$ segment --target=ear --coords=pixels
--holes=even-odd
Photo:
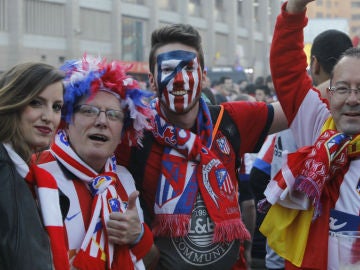
[[[312,56],[312,63],[311,68],[312,73],[318,75],[320,72],[321,67],[316,57],[314,56]]]
[[[331,101],[332,95],[332,94],[329,88],[326,88],[326,93],[325,91],[321,91],[322,97],[324,97],[328,99],[330,101]]]
[[[207,74],[206,70],[203,70],[202,73],[201,82],[201,86],[202,88],[206,87],[207,81],[208,80],[206,74]]]
[[[150,88],[153,92],[157,94],[158,90],[157,92],[156,81],[154,75],[152,73],[148,73],[148,81],[149,79]]]

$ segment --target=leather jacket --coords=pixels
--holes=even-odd
[[[53,269],[51,252],[49,238],[42,223],[36,203],[30,190],[27,184],[17,171],[4,146],[0,142],[0,238],[0,270],[23,270],[30,269],[45,270]]]

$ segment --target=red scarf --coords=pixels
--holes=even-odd
[[[109,218],[109,214],[113,211],[125,212],[123,201],[127,202],[128,196],[121,184],[116,173],[116,168],[115,157],[109,158],[105,166],[105,171],[100,176],[91,168],[80,159],[70,146],[67,140],[66,134],[63,130],[59,130],[51,147],[51,152],[63,166],[81,180],[89,184],[91,190],[93,195],[91,220],[80,250],[76,255],[72,264],[79,269],[98,270],[109,269],[110,270],[121,269],[130,270],[134,269],[134,262],[130,253],[130,249],[127,245],[123,246],[114,245],[108,241],[106,229],[106,223]]]
[[[204,200],[209,216],[215,224],[213,242],[228,242],[238,239],[250,239],[250,235],[242,221],[238,201],[237,192],[224,165],[210,150],[212,139],[212,124],[208,108],[200,98],[200,109],[197,121],[197,128],[199,135],[171,125],[160,114],[159,103],[152,103],[153,108],[157,111],[153,133],[156,141],[160,144],[165,146],[164,153],[162,157],[162,171],[157,190],[155,208],[156,215],[153,229],[154,235],[175,237],[184,236],[188,233],[192,210],[198,190]]]
[[[40,168],[33,163],[30,168],[25,162],[14,150],[10,143],[3,143],[4,146],[16,168],[17,172],[25,179],[34,196],[38,201],[44,225],[48,234],[50,237],[50,243],[55,270],[69,270],[70,268],[67,252],[67,246],[65,240],[65,233],[61,213],[57,184],[54,178],[45,170]],[[35,188],[37,192],[37,197],[36,195]]]
[[[52,253],[54,266],[56,270],[69,270],[70,268],[67,251],[67,245],[65,241],[65,232],[64,230],[60,207],[57,183],[51,174],[45,170],[40,168],[36,165],[32,165],[25,179],[29,183],[31,183],[37,186],[37,195],[44,224],[50,239]]]

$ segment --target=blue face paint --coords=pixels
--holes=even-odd
[[[160,99],[168,106],[170,110],[177,112],[182,112],[192,105],[198,95],[200,95],[201,89],[200,84],[201,70],[196,53],[182,50],[177,50],[164,53],[158,55],[157,60],[157,80],[159,95]]]
[[[196,54],[192,52],[179,50],[175,50],[177,51],[172,51],[160,54],[157,57],[158,76],[157,77],[158,85],[160,94],[161,96],[164,89],[165,89],[170,80],[174,78],[177,73],[182,71],[182,69],[196,58]],[[163,73],[163,69],[162,64],[166,61],[170,61],[173,60],[179,60],[177,66],[173,67],[168,66],[167,68],[172,69],[172,72],[164,79],[162,79]]]

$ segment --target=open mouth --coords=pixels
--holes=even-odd
[[[108,137],[107,137],[103,135],[97,134],[92,134],[94,135],[90,135],[89,138],[92,140],[98,141],[105,142],[109,140]]]

